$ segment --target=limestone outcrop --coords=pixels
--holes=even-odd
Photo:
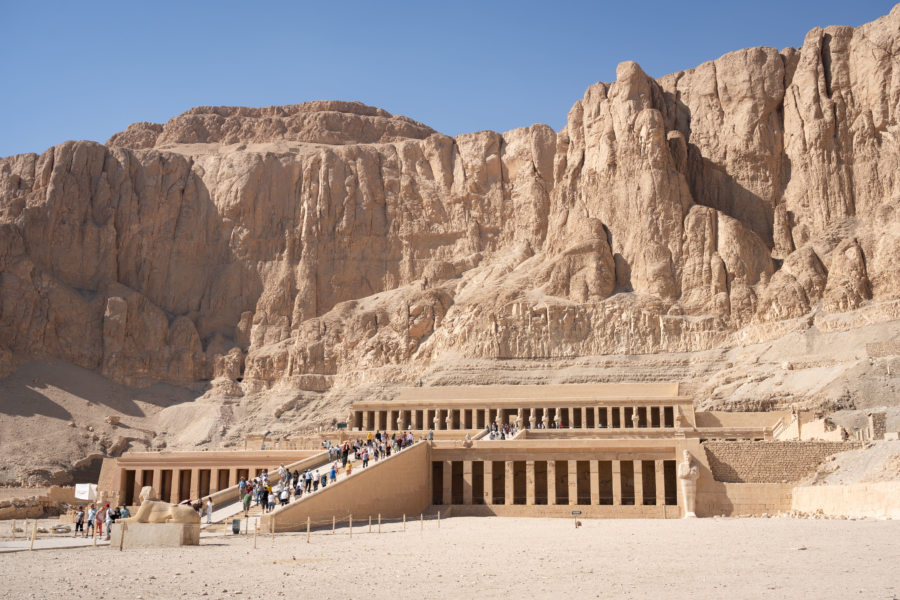
[[[161,124],[136,123],[106,143],[66,142],[39,155],[25,154],[0,159],[0,377],[25,361],[52,356],[134,387],[163,382],[233,395],[271,390],[344,391],[383,381],[415,383],[436,366],[456,357],[485,360],[696,352],[767,341],[816,323],[832,329],[900,319],[900,6],[865,26],[816,28],[798,49],[744,49],[656,81],[630,61],[618,66],[615,83],[595,83],[571,109],[562,131],[538,124],[500,134],[488,131],[447,137],[418,122],[355,102],[319,102],[270,108],[198,107]],[[854,310],[860,318],[831,318]]]

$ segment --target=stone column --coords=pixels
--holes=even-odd
[[[642,460],[633,460],[634,468],[634,477],[635,499],[635,506],[643,506],[643,488],[642,465]]]
[[[600,407],[595,407],[593,408],[594,412],[594,427],[599,429],[600,425]]]
[[[505,504],[510,505],[514,504],[514,465],[513,461],[506,460],[505,463]]]
[[[198,499],[200,496],[200,468],[192,468],[191,471],[190,498],[193,499]]]
[[[369,414],[370,414],[368,410],[364,410],[363,412],[362,425],[363,430],[371,430],[371,426],[369,422]]]
[[[620,428],[624,428],[626,427],[625,416],[625,407],[616,407],[619,412],[619,424]]]
[[[658,506],[665,505],[665,487],[664,464],[664,460],[655,460],[655,467],[656,491],[656,502]]]
[[[182,469],[172,468],[172,481],[170,499],[170,503],[176,504],[180,502],[181,498],[179,497],[180,495],[181,473]]]
[[[493,474],[492,469],[493,463],[489,460],[485,460],[483,463],[483,476],[484,482],[483,486],[485,495],[484,502],[486,505],[493,504]]]
[[[486,428],[490,428],[491,423],[490,414],[490,409],[485,407],[484,412],[484,424],[483,428],[488,429]]]
[[[587,420],[588,408],[586,407],[582,407],[581,410],[581,427],[583,428],[587,428],[588,418]]]
[[[574,416],[575,416],[575,412],[577,409],[573,407],[568,407],[567,411],[568,415],[568,427],[570,428],[574,428],[575,421]]]
[[[210,478],[209,493],[211,494],[215,493],[219,491],[218,486],[220,468],[210,468]]]
[[[162,469],[158,468],[154,468],[153,471],[152,482],[151,484],[156,493],[160,495],[162,494]],[[159,498],[163,500],[163,498]]]
[[[619,460],[613,460],[612,465],[613,500],[613,505],[617,506],[622,504],[622,493],[621,470],[621,464]]]
[[[600,500],[599,495],[599,460],[590,460],[590,503],[593,505],[599,505]]]
[[[568,466],[568,505],[574,505],[578,503],[577,486],[577,460],[569,460],[567,464]]]
[[[550,423],[550,419],[549,415],[550,409],[544,407],[542,417],[542,424],[544,429],[549,429]]]
[[[526,462],[526,505],[535,505],[535,463],[532,459]]]
[[[133,496],[132,504],[137,504],[139,501],[140,492],[142,488],[143,484],[143,474],[146,469],[137,469],[135,473]]]
[[[436,432],[442,429],[441,424],[442,426],[441,413],[441,409],[434,409],[434,416],[432,420],[432,427]]]
[[[473,488],[472,461],[463,461],[463,504],[467,505],[471,505],[473,500]]]
[[[556,502],[556,460],[547,460],[547,483],[548,505],[554,505]]]
[[[452,461],[443,461],[443,471],[442,494],[443,504],[448,505],[452,504]]]

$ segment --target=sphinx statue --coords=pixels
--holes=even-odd
[[[123,522],[150,523],[200,523],[200,515],[190,506],[173,504],[159,500],[156,490],[150,486],[144,486],[139,494],[140,504],[133,517],[123,520]]]

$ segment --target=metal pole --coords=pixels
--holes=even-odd
[[[379,512],[378,517],[378,532],[380,535],[381,531],[381,515]]]
[[[31,540],[30,546],[29,550],[33,550],[33,548],[37,532],[37,520],[35,520],[33,524]]]
[[[311,523],[309,515],[307,518],[307,543],[310,543],[310,525]]]
[[[255,528],[253,541],[254,547],[255,550],[257,547],[257,540],[259,529],[259,524],[257,521]]]
[[[438,511],[437,514],[437,525],[439,529],[440,527],[440,511]]]
[[[424,514],[420,513],[420,531],[423,531],[424,529],[424,522],[423,515]]]
[[[406,531],[406,516],[404,512],[403,517],[403,531]]]
[[[335,534],[336,518],[333,514],[332,532],[333,536]]]
[[[349,517],[349,535],[351,539],[352,537],[352,532],[353,526],[352,528],[353,523],[352,514],[350,514]]]
[[[372,531],[372,519],[371,515],[369,515],[368,522],[368,533],[371,533]]]

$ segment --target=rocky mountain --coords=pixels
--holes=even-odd
[[[158,382],[190,387],[208,398],[238,398],[256,394],[295,395],[280,411],[300,410],[311,392],[335,399],[323,413],[343,411],[349,400],[397,385],[476,382],[529,380],[581,364],[587,369],[567,378],[634,379],[691,377],[678,369],[604,370],[608,360],[689,365],[698,356],[709,365],[694,387],[698,402],[753,406],[803,401],[824,403],[818,385],[794,382],[779,390],[761,387],[768,378],[749,375],[760,356],[735,366],[727,352],[795,337],[772,362],[779,371],[821,367],[830,355],[864,381],[887,369],[887,378],[864,393],[870,402],[895,389],[900,286],[900,8],[865,26],[815,28],[798,49],[750,48],[656,80],[631,61],[619,65],[615,82],[594,84],[572,107],[562,131],[539,124],[501,134],[487,131],[448,137],[407,118],[354,102],[320,102],[269,108],[197,107],[163,124],[136,123],[104,144],[70,141],[43,152],[0,159],[0,367],[7,376],[27,362],[52,357],[137,389]],[[841,333],[816,358],[803,366],[814,337]],[[753,385],[735,396],[735,381]]]

